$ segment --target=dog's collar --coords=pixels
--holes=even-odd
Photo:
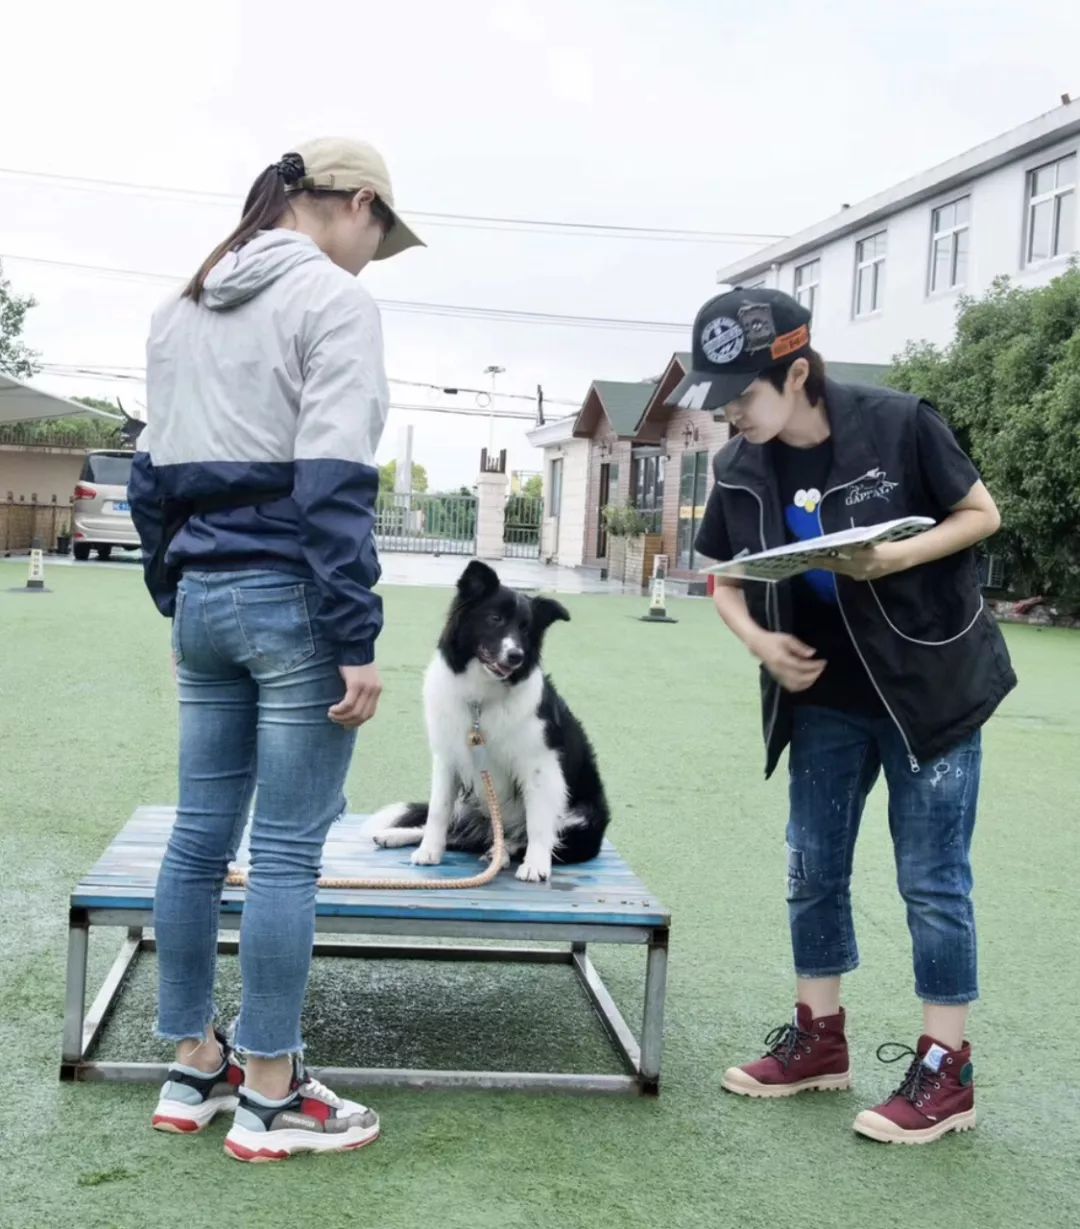
[[[472,713],[472,728],[475,732],[479,732],[481,725],[482,703],[479,701],[469,701],[470,708]]]

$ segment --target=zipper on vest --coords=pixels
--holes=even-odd
[[[850,625],[840,594],[839,586],[834,574],[833,581],[838,605],[845,628],[860,660],[885,709],[900,735],[906,751],[911,772],[917,775],[920,771],[920,765],[914,754],[906,733],[892,708],[886,698],[873,674]],[[827,498],[831,495],[877,474],[876,469],[849,482],[828,489],[822,497],[819,507],[819,523],[824,533],[824,527],[821,512]]]
[[[764,502],[758,493],[749,487],[732,485],[717,480],[717,484],[724,489],[743,491],[751,495],[757,501],[759,512],[759,532],[762,552],[768,549],[765,530]],[[763,582],[767,584],[766,597],[766,612],[767,630],[774,632],[780,631],[775,582]],[[781,685],[774,678],[775,694],[766,732],[766,746],[768,750],[771,746],[780,701]]]

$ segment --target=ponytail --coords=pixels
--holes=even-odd
[[[287,154],[280,162],[270,166],[257,177],[247,195],[239,224],[209,255],[184,289],[182,296],[198,302],[204,288],[205,281],[211,270],[225,254],[240,248],[260,231],[274,227],[290,207],[285,186],[301,179],[305,172],[303,160],[298,154]]]

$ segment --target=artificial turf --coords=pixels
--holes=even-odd
[[[974,848],[983,999],[973,1014],[979,1129],[926,1148],[889,1148],[855,1138],[850,1120],[891,1088],[899,1073],[874,1061],[880,1041],[913,1043],[919,1030],[902,904],[896,893],[881,790],[872,795],[857,855],[855,909],[863,966],[846,985],[856,1091],[763,1104],[727,1096],[718,1087],[723,1066],[757,1055],[765,1031],[790,1015],[792,994],[784,897],[784,781],[764,782],[753,666],[704,601],[671,601],[678,625],[641,624],[642,599],[598,596],[564,598],[574,621],[550,631],[546,665],[594,739],[615,813],[611,838],[674,915],[663,1088],[658,1101],[484,1093],[372,1093],[385,1127],[382,1142],[357,1154],[299,1159],[282,1166],[238,1166],[222,1154],[223,1121],[196,1138],[157,1135],[147,1127],[154,1091],[142,1086],[58,1084],[67,894],[137,805],[175,799],[175,717],[166,623],[155,615],[134,568],[51,567],[45,596],[7,594],[24,573],[0,562],[0,1027],[5,1075],[0,1103],[0,1227],[355,1226],[359,1229],[770,1226],[1075,1227],[1080,1221],[1080,1080],[1077,1075],[1080,647],[1076,633],[1007,629],[1021,684],[987,729],[982,804]],[[317,961],[305,1024],[311,1062],[617,1070],[571,975],[557,968],[373,964]],[[445,590],[385,589],[387,624],[379,651],[386,690],[378,719],[363,731],[347,791],[353,811],[426,792],[427,764],[418,689],[449,596]],[[153,960],[146,958],[129,987],[102,1049],[129,1058],[153,1058]],[[612,990],[636,1020],[641,953],[599,948],[594,955]],[[222,1007],[235,1003],[235,970],[223,963]],[[108,932],[93,963],[100,971],[117,936]]]

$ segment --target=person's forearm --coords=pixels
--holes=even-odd
[[[975,545],[993,535],[1001,525],[997,509],[969,508],[954,511],[934,528],[905,541],[888,545],[895,547],[898,557],[903,558],[904,568],[912,568],[950,556]]]
[[[717,583],[714,592],[714,603],[720,616],[727,626],[750,651],[756,655],[756,646],[764,630],[750,615],[742,585],[721,582]]]

